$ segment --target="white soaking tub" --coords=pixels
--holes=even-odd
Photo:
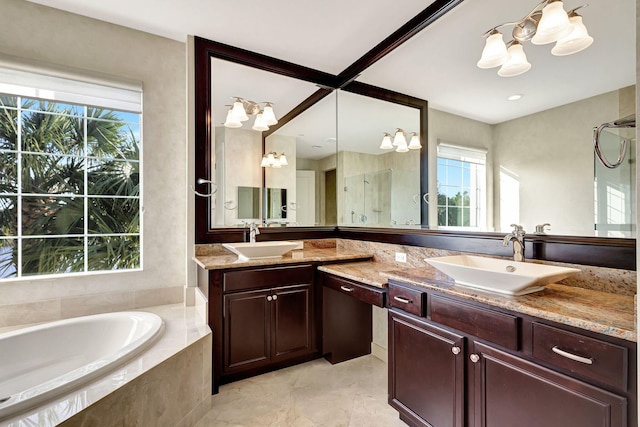
[[[148,347],[162,334],[164,324],[161,317],[152,313],[132,311],[100,314],[57,321],[20,329],[0,335],[0,419],[8,417],[60,395],[105,373],[135,356]]]

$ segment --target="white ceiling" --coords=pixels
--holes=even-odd
[[[481,70],[476,67],[484,42],[481,34],[499,23],[521,19],[537,4],[537,0],[466,0],[452,11],[366,70],[358,77],[360,81],[428,100],[430,107],[491,123],[496,123],[571,102],[635,83],[635,0],[596,1],[580,11],[595,42],[587,50],[567,57],[556,57],[550,54],[551,45],[535,46],[528,42],[523,45],[533,68],[523,75],[510,78],[497,77],[497,69]],[[280,0],[260,3],[248,0],[111,0],[107,2],[88,2],[84,0],[29,0],[35,2],[182,41],[190,34],[257,52],[334,74],[340,72],[432,2],[413,0],[391,3],[384,0],[328,0],[311,3],[298,0]],[[255,101],[273,101],[278,118],[316,89],[314,85],[232,64],[220,64],[214,80],[214,122],[221,123],[230,96],[250,97]],[[293,123],[282,129],[310,145],[336,137],[323,120],[321,129],[297,129]],[[379,140],[383,128],[392,133],[391,126],[370,114],[367,129]],[[318,107],[317,113],[332,121],[330,108]],[[565,0],[565,10],[579,6],[583,0]],[[342,121],[340,131],[348,132],[344,123],[355,123],[363,136],[361,121]],[[509,102],[505,98],[513,94],[525,95],[519,102]],[[311,111],[304,114],[305,122],[316,122]],[[389,114],[372,104],[373,111]],[[505,28],[505,41],[511,40]],[[278,89],[267,92],[260,92],[265,88]]]

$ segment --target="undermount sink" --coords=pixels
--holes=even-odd
[[[286,253],[301,246],[299,242],[285,241],[264,241],[262,242],[250,242],[228,243],[223,243],[222,246],[236,254],[237,254],[240,260],[249,260],[260,259],[279,258]]]
[[[475,288],[510,295],[522,295],[542,290],[546,284],[554,283],[580,271],[580,269],[553,266],[540,264],[467,255],[451,256],[428,258],[425,261],[455,280],[457,285]]]

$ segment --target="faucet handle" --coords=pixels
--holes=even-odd
[[[550,224],[548,223],[543,223],[545,224],[536,225],[535,229],[535,233],[538,234],[545,234],[545,227],[550,227]]]
[[[522,225],[516,224],[512,224],[509,226],[514,227],[513,233],[523,233],[525,232]]]

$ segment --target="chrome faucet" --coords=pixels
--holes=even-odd
[[[519,262],[524,262],[524,253],[525,245],[524,240],[525,232],[522,226],[515,224],[511,224],[511,227],[515,227],[513,231],[505,236],[503,242],[503,246],[508,246],[510,242],[513,242],[513,257],[514,261]]]
[[[256,235],[261,233],[260,232],[258,226],[255,222],[252,222],[250,225],[250,241],[251,243],[255,243],[256,241]]]

